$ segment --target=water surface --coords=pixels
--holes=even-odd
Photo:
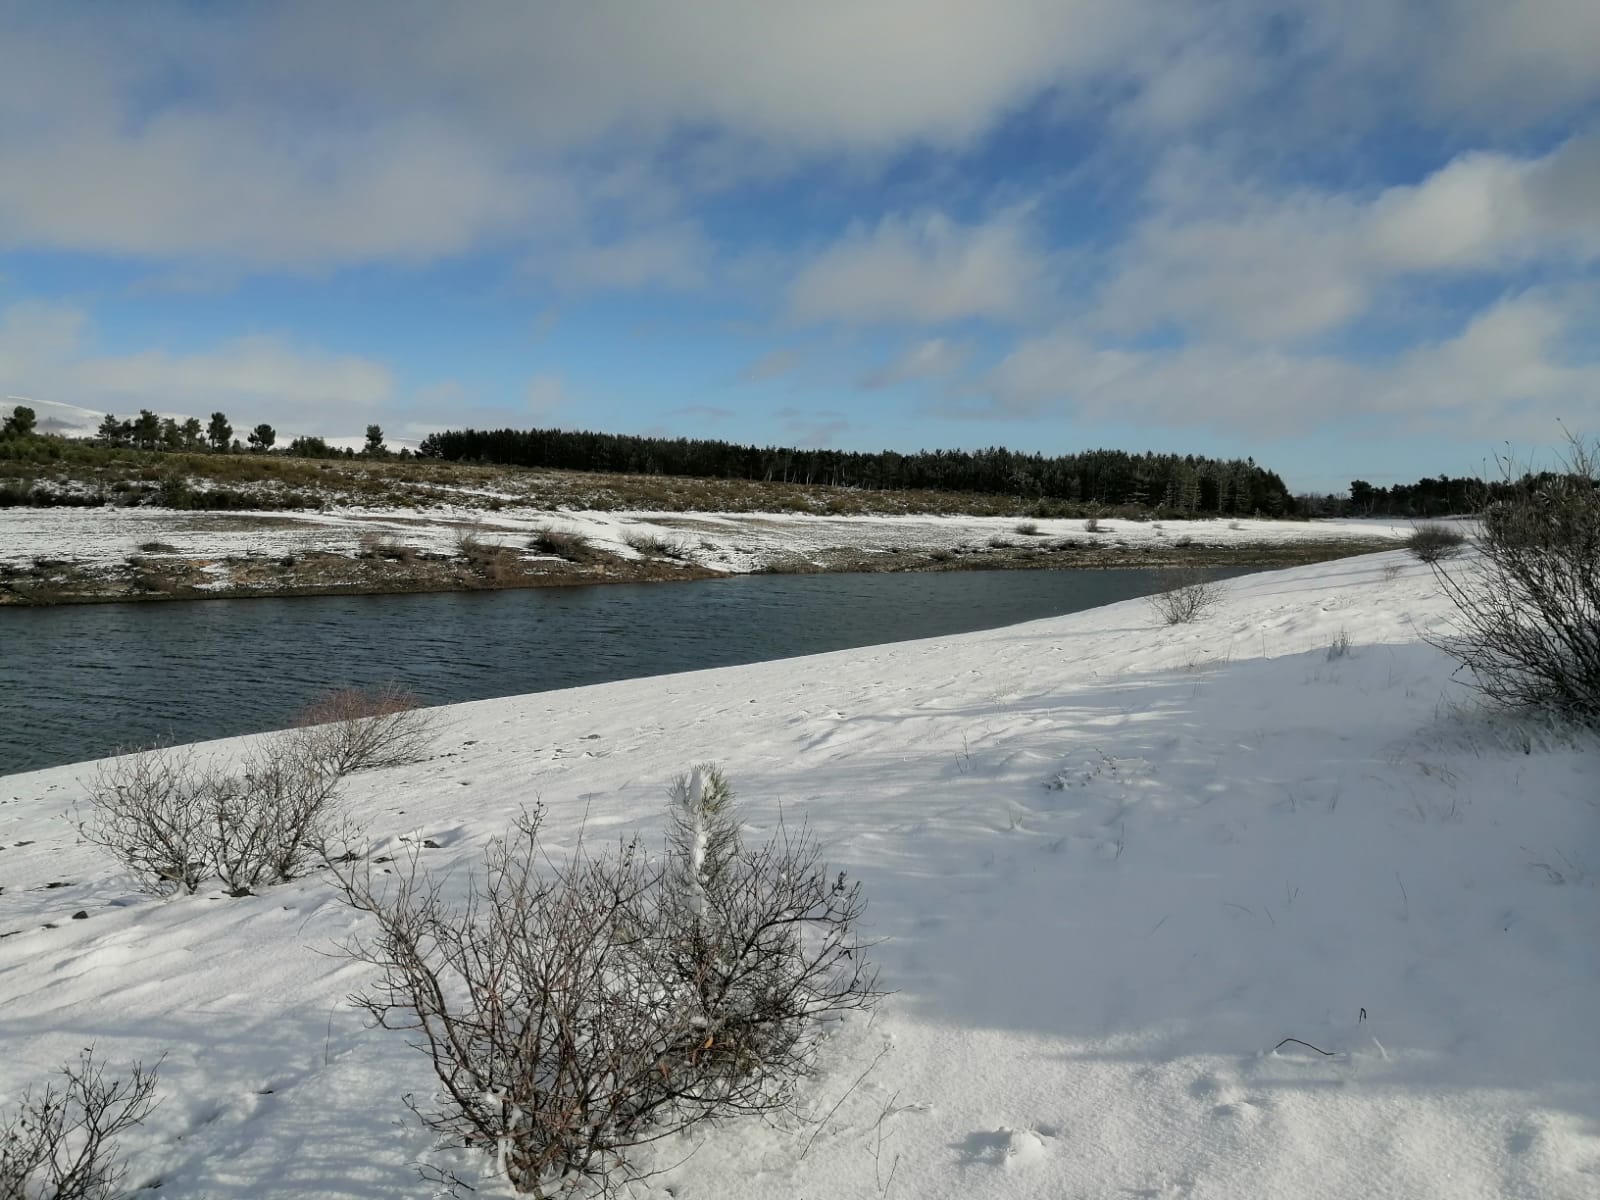
[[[330,687],[401,680],[429,704],[443,704],[971,631],[1067,613],[1147,594],[1156,586],[1154,572],[1043,570],[898,574],[773,575],[697,582],[412,595],[227,600],[0,609],[0,774],[97,757],[121,747],[162,740],[194,741],[279,727]]]

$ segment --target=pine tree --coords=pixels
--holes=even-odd
[[[211,414],[207,434],[207,438],[214,450],[218,452],[227,452],[229,447],[233,432],[232,427],[224,413],[219,411]]]
[[[17,405],[6,418],[0,432],[7,436],[29,436],[35,431],[36,413],[30,406]]]

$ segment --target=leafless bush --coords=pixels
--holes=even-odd
[[[527,544],[529,549],[542,554],[552,555],[573,562],[586,562],[596,557],[596,550],[585,535],[549,527],[539,528]]]
[[[1014,532],[1020,535],[1027,536],[1041,536],[1041,532],[1037,523],[1032,521],[1024,521],[1017,524],[1014,528]]]
[[[400,765],[426,758],[433,738],[433,722],[427,711],[420,708],[416,695],[398,683],[389,682],[370,690],[343,688],[328,692],[297,714],[294,723],[299,732],[296,738],[306,746],[304,754],[328,763],[338,776],[359,770]]]
[[[89,790],[91,812],[77,824],[84,839],[110,852],[146,890],[158,894],[193,893],[210,878],[219,878],[231,894],[244,896],[260,886],[296,878],[320,863],[343,832],[336,805],[339,773],[302,740],[276,739],[248,756],[237,773],[215,763],[198,763],[189,750],[154,748],[126,755],[105,763]]]
[[[1573,437],[1559,473],[1515,477],[1507,463],[1505,496],[1484,508],[1478,555],[1459,564],[1431,563],[1436,577],[1458,611],[1458,632],[1436,643],[1467,667],[1484,695],[1510,706],[1544,708],[1591,726],[1600,726],[1600,446]]]
[[[988,537],[986,545],[990,548],[995,549],[1004,549],[1013,547],[1015,543],[1009,539],[998,535]]]
[[[14,1111],[0,1119],[0,1196],[8,1200],[108,1200],[116,1194],[125,1175],[125,1165],[115,1149],[116,1136],[139,1124],[155,1105],[156,1070],[135,1062],[128,1078],[108,1080],[91,1047],[82,1051],[76,1064],[69,1064],[61,1070],[64,1082],[24,1092]]]
[[[1225,595],[1225,587],[1219,582],[1211,579],[1202,571],[1187,568],[1161,572],[1158,578],[1160,589],[1146,600],[1167,625],[1193,622],[1218,605]]]
[[[1402,563],[1387,563],[1382,570],[1382,576],[1385,581],[1392,581],[1399,577],[1403,569]]]
[[[432,1101],[407,1099],[423,1121],[445,1139],[492,1157],[493,1171],[518,1192],[545,1197],[586,1181],[608,1191],[638,1170],[629,1157],[637,1148],[718,1116],[795,1112],[796,1084],[813,1064],[823,1017],[869,1006],[879,997],[855,928],[865,905],[858,888],[828,874],[810,837],[781,835],[754,851],[743,848],[726,803],[731,798],[720,775],[707,772],[675,786],[675,839],[664,861],[650,859],[636,841],[599,855],[580,849],[556,864],[539,847],[539,813],[525,815],[506,839],[492,844],[460,903],[452,904],[413,861],[382,891],[351,868],[337,868],[347,901],[376,918],[376,934],[346,949],[378,970],[377,982],[355,1000],[384,1027],[408,1030],[431,1059],[438,1086]]]
[[[87,840],[111,852],[142,886],[151,892],[194,892],[211,872],[207,847],[211,828],[207,798],[210,777],[194,764],[190,750],[148,749],[119,757],[102,766],[89,792],[93,808],[87,820],[79,820],[79,830]]]
[[[688,560],[691,556],[689,547],[683,543],[666,539],[658,535],[647,533],[630,533],[624,539],[627,544],[642,555],[677,560]]]
[[[486,560],[495,549],[483,538],[481,527],[474,525],[458,529],[455,538],[456,555],[471,564]]]
[[[1422,562],[1432,564],[1459,554],[1467,539],[1459,530],[1437,523],[1426,523],[1416,527],[1406,540],[1404,545],[1414,558]]]
[[[242,775],[215,775],[208,786],[213,838],[211,853],[216,873],[232,896],[250,895],[256,888],[297,878],[321,864],[334,849],[334,842],[348,840],[334,807],[340,774],[304,742],[290,739],[248,759]]]
[[[371,530],[361,532],[358,538],[358,556],[366,558],[379,558],[402,562],[410,562],[416,558],[416,549],[403,543],[393,534]]]
[[[1331,662],[1351,655],[1352,645],[1349,633],[1347,629],[1342,628],[1330,644],[1326,652],[1326,660]]]
[[[1090,516],[1083,521],[1083,528],[1086,532],[1093,533],[1097,533],[1101,532],[1101,526],[1100,519],[1096,516]]]

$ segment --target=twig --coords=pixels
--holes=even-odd
[[[1333,1052],[1325,1051],[1309,1043],[1297,1038],[1287,1037],[1274,1047],[1274,1053],[1285,1045],[1292,1043],[1304,1046],[1324,1056],[1332,1057],[1337,1055]]]
[[[885,1045],[827,1113],[821,1119],[817,1124],[801,1153],[796,1161],[802,1161],[826,1123],[889,1051],[889,1046]]]

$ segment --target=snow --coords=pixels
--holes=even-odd
[[[1037,520],[1035,536],[1017,534],[1017,518],[961,516],[817,516],[782,513],[679,513],[516,509],[493,513],[463,505],[442,506],[423,512],[385,508],[340,507],[324,512],[196,512],[147,508],[16,508],[0,511],[0,563],[26,565],[37,559],[67,559],[95,568],[119,564],[148,542],[163,542],[187,558],[212,558],[250,554],[273,558],[324,551],[353,555],[364,536],[383,535],[418,550],[454,554],[460,534],[469,530],[486,543],[522,547],[543,526],[585,536],[595,545],[626,559],[640,557],[627,538],[654,537],[683,546],[688,557],[705,568],[738,574],[758,570],[777,559],[806,558],[839,549],[855,549],[867,554],[964,548],[979,552],[995,537],[1018,545],[1067,539],[1115,548],[1171,545],[1186,537],[1198,545],[1219,547],[1364,538],[1398,540],[1412,533],[1411,521],[1355,519],[1292,521],[1242,519],[1163,522],[1102,519],[1100,533],[1086,533],[1081,520]]]
[[[660,1148],[663,1172],[632,1194],[698,1200],[884,1197],[1517,1197],[1572,1200],[1600,1195],[1600,940],[1600,743],[1480,709],[1426,635],[1447,628],[1450,612],[1427,571],[1396,551],[1232,580],[1225,603],[1196,625],[1163,627],[1142,601],[982,633],[442,708],[436,756],[422,764],[353,775],[346,796],[381,847],[426,837],[425,866],[460,873],[521,806],[542,799],[553,855],[578,837],[639,831],[660,846],[670,782],[700,761],[720,762],[738,793],[751,838],[802,817],[824,842],[829,863],[864,881],[881,982],[894,990],[875,1013],[835,1029],[808,1097],[817,1125],[727,1125]],[[366,1029],[345,1000],[366,972],[330,950],[362,924],[315,878],[247,898],[147,899],[73,830],[92,765],[0,777],[0,935],[0,1104],[92,1042],[111,1064],[161,1057],[161,1106],[125,1140],[136,1184],[160,1179],[163,1198],[429,1195],[413,1168],[430,1146],[400,1097],[429,1090],[427,1063],[396,1034]],[[240,754],[242,739],[207,745],[205,754]]]

